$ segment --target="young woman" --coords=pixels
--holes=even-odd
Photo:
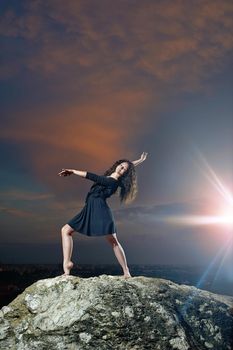
[[[73,174],[86,178],[94,182],[89,191],[86,197],[83,209],[63,226],[61,231],[63,251],[63,263],[64,275],[69,275],[74,263],[71,260],[73,245],[72,233],[75,231],[90,236],[105,236],[108,242],[111,244],[117,259],[123,270],[125,278],[131,277],[124,251],[116,236],[117,231],[112,212],[106,201],[112,194],[117,193],[120,198],[120,202],[127,204],[131,202],[135,199],[137,191],[137,179],[135,167],[146,159],[147,153],[144,151],[139,159],[132,162],[126,159],[117,160],[103,175],[97,175],[91,172],[68,169],[64,169],[57,175],[62,176],[67,176]]]

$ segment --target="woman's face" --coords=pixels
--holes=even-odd
[[[120,176],[123,175],[128,168],[129,166],[127,162],[123,162],[116,167],[116,171]]]

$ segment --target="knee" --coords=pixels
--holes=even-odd
[[[112,236],[107,236],[106,238],[107,240],[113,247],[118,245],[119,243],[117,239],[118,238],[116,238]]]
[[[66,235],[67,233],[67,231],[64,225],[61,229],[61,235]]]
[[[71,235],[73,231],[68,227],[66,226],[68,225],[64,225],[61,229],[61,235],[64,235],[62,236],[67,235]]]

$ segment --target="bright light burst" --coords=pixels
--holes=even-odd
[[[192,226],[199,225],[208,225],[219,224],[232,225],[233,228],[233,214],[230,215],[226,214],[227,215],[215,216],[203,216],[199,215],[193,216],[192,215],[186,216],[172,216],[166,217],[166,222],[173,223],[173,224],[188,225]]]
[[[226,224],[233,225],[233,206],[226,206],[222,211],[219,216],[219,221],[220,219],[222,223]]]
[[[216,279],[220,272],[225,261],[228,259],[232,252],[233,242],[233,196],[220,179],[209,165],[202,155],[199,152],[199,156],[204,166],[205,167],[201,168],[205,176],[221,196],[221,202],[219,206],[220,210],[215,210],[214,214],[209,216],[203,215],[175,216],[170,216],[166,218],[166,221],[172,223],[176,223],[180,225],[224,225],[229,233],[232,233],[227,238],[225,242],[214,257],[200,278],[197,284],[197,288],[201,288],[211,270],[212,270],[217,263],[218,267],[214,280]],[[189,307],[192,303],[192,301],[195,296],[195,291],[194,294],[190,295],[187,300],[183,307],[182,313],[186,313]]]
[[[182,225],[192,225],[190,226],[199,225],[211,225],[216,224],[230,226],[233,230],[233,196],[220,179],[201,154],[199,152],[199,155],[202,165],[201,169],[205,176],[208,180],[210,184],[214,187],[221,196],[221,200],[222,202],[220,211],[215,210],[215,214],[214,212],[213,215],[192,215],[170,216],[166,216],[165,222]]]

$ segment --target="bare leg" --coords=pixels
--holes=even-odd
[[[73,263],[71,260],[73,248],[73,243],[72,234],[74,230],[67,224],[63,226],[61,232],[62,239],[63,255],[63,265],[64,275],[70,275],[70,271],[72,268],[74,264]]]
[[[127,263],[126,257],[123,249],[117,238],[115,233],[111,235],[107,235],[106,238],[110,244],[111,244],[116,257],[123,270],[124,274],[124,277],[127,278],[131,277]]]

